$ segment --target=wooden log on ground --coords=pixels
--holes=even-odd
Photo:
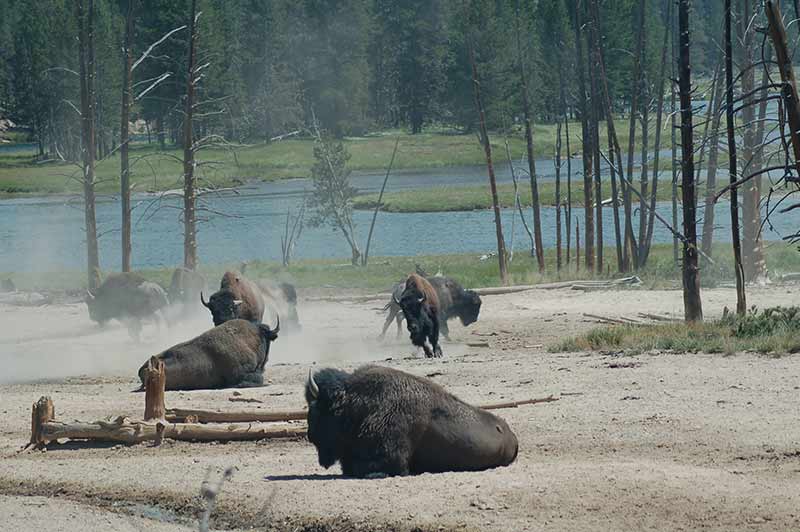
[[[499,409],[516,408],[523,405],[543,403],[558,401],[560,399],[551,395],[547,397],[503,403],[490,404],[479,407],[484,410],[492,410]]]
[[[50,397],[44,396],[32,405],[32,428],[30,441],[26,447],[42,448],[46,443],[43,433],[43,428],[46,423],[50,422],[55,418],[54,403]]]
[[[169,422],[183,422],[188,419],[192,419],[194,422],[201,423],[274,422],[297,421],[306,419],[307,415],[307,411],[263,412],[225,412],[176,408],[166,410],[165,419]]]
[[[166,373],[164,361],[154,356],[149,359],[145,372],[144,387],[145,385],[145,403],[144,420],[147,421],[164,419],[165,411],[165,395]]]
[[[42,424],[38,439],[44,444],[60,439],[87,440],[133,444],[156,440],[159,436],[159,427],[163,427],[161,437],[169,439],[187,441],[246,441],[281,438],[296,438],[305,436],[308,430],[304,427],[283,427],[279,428],[246,424],[220,426],[193,424],[133,421],[121,416],[116,419],[91,423],[78,422],[66,423],[51,421]]]
[[[608,317],[596,315],[588,313],[583,313],[583,316],[589,318],[597,320],[606,323],[615,324],[630,325],[630,323],[619,319]]]

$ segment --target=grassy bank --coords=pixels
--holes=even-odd
[[[396,137],[400,142],[394,168],[427,168],[484,164],[484,154],[474,134],[456,134],[451,131],[432,130],[413,136],[399,130],[387,131],[363,137],[344,139],[351,156],[348,167],[354,170],[372,170],[385,168],[389,164]],[[198,171],[202,185],[231,186],[253,179],[266,180],[309,176],[313,162],[313,142],[308,139],[289,139],[278,142],[249,146],[239,146],[234,150],[208,149],[197,154],[201,164]],[[77,164],[58,162],[35,162],[32,153],[0,154],[0,195],[65,193],[80,193],[80,168]],[[131,151],[132,179],[137,191],[161,191],[179,187],[182,173],[182,151],[175,147],[160,152],[155,144],[134,144]],[[115,154],[97,163],[97,192],[114,194],[119,188],[119,155]],[[551,158],[555,150],[556,130],[555,125],[537,125],[534,129],[537,158]],[[520,159],[525,154],[525,143],[520,131],[509,134],[509,146],[513,158]],[[505,148],[502,134],[492,133],[490,137],[498,160],[505,160]],[[570,123],[570,148],[575,153],[580,147],[580,124]],[[619,131],[625,131],[623,121],[619,121]]]
[[[352,267],[346,259],[330,260],[298,260],[285,270],[277,261],[254,261],[248,267],[247,276],[289,279],[301,288],[316,289],[341,289],[371,292],[388,290],[393,284],[414,270],[416,263],[432,274],[438,271],[455,278],[468,287],[500,286],[500,281],[496,256],[481,261],[478,254],[457,254],[453,255],[428,255],[412,257],[373,257],[367,267]],[[574,263],[559,272],[555,272],[555,251],[549,248],[545,253],[547,272],[539,274],[534,262],[526,251],[518,248],[510,267],[510,283],[515,284],[534,284],[553,281],[593,278],[582,269],[576,271]],[[0,279],[11,278],[19,289],[67,289],[80,290],[86,287],[86,275],[76,271],[43,274],[23,272],[0,273]],[[646,288],[678,288],[680,275],[673,261],[671,245],[654,246],[648,266],[637,274],[643,281]],[[730,245],[722,244],[714,247],[715,266],[702,265],[701,282],[704,288],[734,281]],[[795,248],[782,243],[769,243],[765,247],[767,265],[773,275],[800,271],[800,255]],[[141,270],[140,273],[147,278],[168,287],[173,268]],[[237,269],[239,264],[203,265],[199,270],[215,283],[226,269]],[[613,268],[596,278],[619,276]],[[606,248],[607,258],[613,255],[612,248]]]
[[[423,188],[385,193],[382,199],[383,211],[388,212],[439,212],[490,209],[492,205],[488,184],[475,186],[447,186]],[[502,207],[513,207],[515,203],[514,188],[512,184],[498,185],[498,197]],[[540,202],[544,205],[555,205],[555,184],[551,182],[539,183]],[[355,198],[354,205],[356,209],[374,209],[378,199],[378,194],[367,194]],[[671,201],[672,193],[671,182],[661,180],[656,194],[659,201]],[[530,186],[527,181],[519,184],[520,203],[525,207],[532,206]],[[583,205],[583,192],[582,183],[574,181],[572,187],[572,206]],[[602,186],[602,195],[604,199],[611,198],[611,182],[605,181]],[[566,184],[562,183],[561,191],[562,199],[566,203]]]
[[[550,348],[552,352],[601,351],[621,351],[630,355],[651,351],[695,352],[732,354],[746,351],[767,354],[780,354],[800,352],[800,307],[776,308],[752,311],[741,317],[729,315],[719,320],[694,324],[676,323],[652,325],[623,325],[591,329],[588,333],[564,341]]]

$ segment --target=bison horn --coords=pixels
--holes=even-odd
[[[313,375],[313,370],[309,368],[309,374],[307,382],[307,388],[310,392],[312,398],[316,400],[319,395],[319,390],[318,386],[315,381]]]
[[[236,307],[240,306],[243,302],[242,300],[234,300],[233,302]]]
[[[419,303],[421,303],[425,302],[427,298],[426,294],[423,293],[422,297],[420,298],[419,299]]]
[[[95,295],[89,290],[87,288],[87,295],[89,300],[93,300],[95,299]]]
[[[277,318],[277,322],[276,327],[273,331],[276,335],[280,330],[280,316],[278,315],[275,317]]]
[[[201,296],[201,302],[206,308],[210,308],[209,304],[208,304],[204,298],[204,296],[202,290],[200,294]]]

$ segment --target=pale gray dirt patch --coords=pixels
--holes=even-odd
[[[800,356],[775,359],[748,354],[734,356],[647,354],[628,358],[631,368],[609,369],[619,359],[594,353],[547,353],[546,345],[597,325],[581,314],[635,317],[637,312],[681,314],[681,292],[632,290],[584,293],[567,290],[534,291],[485,298],[479,322],[466,329],[452,322],[453,343],[443,343],[445,358],[429,360],[409,357],[412,350],[405,333],[401,341],[377,342],[384,316],[374,311],[375,304],[301,303],[302,335],[277,339],[267,369],[268,386],[239,392],[264,403],[230,403],[233,390],[167,392],[167,405],[194,408],[293,410],[304,407],[302,388],[310,363],[353,369],[368,359],[431,378],[474,405],[560,394],[558,402],[498,411],[519,435],[520,457],[509,467],[478,473],[455,473],[375,480],[342,479],[338,467],[326,471],[318,466],[315,449],[304,440],[205,444],[166,442],[161,446],[54,446],[46,452],[16,453],[29,437],[31,403],[43,395],[54,397],[57,419],[90,421],[112,415],[142,416],[144,395],[129,393],[138,383],[134,372],[146,357],[176,341],[175,335],[201,332],[207,325],[202,319],[137,347],[120,327],[89,336],[69,337],[71,327],[89,327],[88,318],[68,305],[16,310],[13,330],[3,325],[4,343],[0,347],[4,380],[24,381],[13,366],[29,354],[42,365],[24,365],[25,371],[55,380],[1,385],[0,394],[0,492],[9,495],[43,495],[55,493],[91,504],[102,496],[107,501],[160,507],[190,517],[201,507],[196,494],[208,468],[236,467],[233,479],[223,488],[215,523],[222,527],[292,530],[308,520],[392,524],[397,531],[420,525],[425,530],[624,530],[795,530],[800,528],[800,428],[799,422]],[[749,291],[749,302],[761,306],[796,303],[798,291],[794,286]],[[733,289],[703,291],[706,316],[720,315],[723,305],[736,302]],[[54,507],[46,513],[66,518],[71,510]],[[14,496],[4,503],[11,510],[25,501]],[[466,347],[472,341],[489,342],[489,347]],[[5,353],[9,344],[17,351],[10,357]],[[29,339],[41,332],[46,340]]]

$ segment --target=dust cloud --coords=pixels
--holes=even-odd
[[[102,327],[90,321],[85,303],[50,305],[35,308],[0,305],[0,384],[8,384],[84,376],[117,378],[120,382],[136,382],[138,369],[147,358],[175,344],[186,341],[213,327],[210,315],[202,307],[179,320],[170,315],[171,326],[159,328],[153,323],[145,323],[140,342],[133,341],[123,324],[113,321]],[[278,364],[314,363],[330,366],[413,356],[416,351],[411,345],[406,332],[396,341],[394,323],[388,332],[386,342],[377,340],[385,315],[377,310],[382,304],[353,304],[338,302],[309,302],[301,300],[297,307],[302,327],[301,331],[292,331],[284,325],[278,339],[272,344],[265,374],[269,379],[270,366]],[[264,322],[274,328],[275,316],[268,311]]]

